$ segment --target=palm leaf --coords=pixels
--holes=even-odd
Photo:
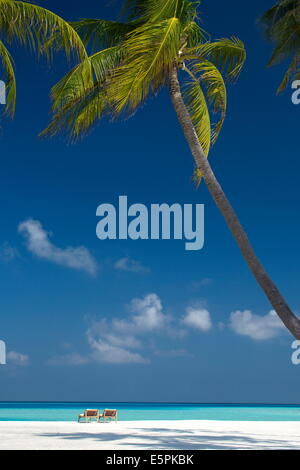
[[[75,99],[88,93],[93,86],[97,83],[99,86],[105,82],[112,73],[113,69],[119,64],[123,55],[123,51],[121,47],[116,46],[98,52],[89,57],[84,61],[76,66],[52,88],[51,93],[53,104],[53,111],[58,111],[59,109]]]
[[[212,144],[215,143],[222,128],[225,119],[227,106],[227,93],[225,84],[222,75],[215,65],[208,61],[201,61],[193,64],[193,69],[201,84],[205,91],[205,93],[209,107],[214,114],[220,114],[220,120],[212,126]]]
[[[53,51],[63,48],[69,58],[72,53],[76,53],[77,57],[81,60],[85,59],[87,55],[84,45],[76,31],[65,21],[61,17],[42,7],[25,2],[10,0],[0,0],[0,31],[5,34],[6,40],[11,41],[16,40],[23,45],[29,45],[31,48],[39,53],[46,53],[50,58]],[[44,46],[51,37],[59,37],[59,41],[52,41],[52,48],[45,48]]]
[[[112,82],[110,88],[110,92],[113,97],[115,114],[117,116],[123,111],[133,112],[148,96],[150,92],[156,93],[165,82],[169,74],[173,62],[178,54],[182,29],[180,21],[176,18],[171,18],[158,23],[148,23],[138,28],[128,35],[128,39],[124,42],[125,56],[125,60],[120,67],[115,70]]]
[[[127,12],[129,14],[129,18],[133,19],[139,17],[145,18],[145,20],[153,22],[159,22],[174,17],[178,18],[184,23],[194,20],[197,16],[197,8],[200,2],[189,0],[127,0],[124,5],[123,12]]]
[[[46,137],[53,136],[59,133],[64,133],[69,136],[70,136],[71,140],[75,140],[80,136],[86,135],[94,124],[106,114],[108,107],[108,101],[105,86],[96,84],[91,88],[85,91],[84,95],[79,96],[75,96],[61,107],[55,114],[50,124],[39,136]]]
[[[129,33],[139,25],[142,24],[140,20],[126,23],[96,19],[83,19],[76,22],[71,22],[70,24],[80,37],[86,47],[90,46],[93,50],[112,47],[118,45],[124,41],[125,37]]]
[[[192,58],[196,55],[213,63],[227,79],[234,80],[238,78],[246,59],[246,51],[243,42],[237,38],[233,37],[229,39],[224,38],[214,42],[207,42],[196,47],[187,49],[183,58],[189,59]]]
[[[265,12],[259,20],[260,24],[263,26],[266,36],[271,40],[277,41],[277,36],[283,28],[285,29],[290,17],[292,17],[299,22],[300,18],[300,4],[299,0],[280,0],[271,8]]]
[[[260,22],[264,28],[267,38],[274,42],[275,46],[270,60],[267,66],[271,66],[281,61],[291,58],[291,62],[278,89],[278,93],[282,92],[287,86],[291,79],[299,73],[300,62],[299,58],[300,44],[300,0],[281,0],[270,9],[260,18]]]
[[[277,90],[277,93],[280,93],[284,91],[288,85],[292,77],[295,78],[295,76],[299,73],[300,69],[300,51],[299,53],[295,55],[289,67],[284,76],[284,77]]]
[[[201,146],[206,156],[208,156],[211,147],[216,141],[223,125],[225,119],[227,103],[227,96],[226,87],[222,76],[218,69],[209,61],[204,60],[200,62],[195,62],[191,64],[192,69],[185,67],[183,68],[189,75],[191,79],[184,84],[184,91],[183,96]],[[201,183],[202,175],[198,168],[194,173],[193,178],[197,186]],[[212,124],[210,116],[210,110],[214,113],[220,113],[220,120],[216,123]]]
[[[201,146],[206,156],[208,156],[211,143],[211,124],[209,111],[206,99],[199,80],[197,78],[187,67],[185,70],[189,75],[189,79],[184,82],[183,87],[183,99],[188,110],[196,132]]]
[[[186,23],[191,21],[195,19],[197,15],[196,12],[196,7],[198,6],[198,2],[194,2],[189,0],[148,0],[144,3],[147,5],[145,14],[149,21],[155,22],[174,17],[180,19],[182,23]]]
[[[187,48],[191,48],[199,46],[199,44],[203,43],[208,41],[209,37],[209,35],[194,21],[189,21],[186,25],[183,32],[183,36],[187,38],[186,40],[186,44]]]
[[[41,135],[52,135],[62,132],[69,133],[72,138],[77,138],[81,132],[84,136],[88,132],[95,122],[103,116],[104,112],[109,106],[109,100],[106,90],[108,84],[111,79],[114,68],[119,65],[124,53],[122,47],[116,46],[91,55],[86,61],[78,65],[57,84],[53,88],[51,92],[53,103],[54,116],[49,126],[43,131]],[[87,60],[89,63],[90,67],[85,66]],[[88,75],[91,68],[92,76]]]
[[[273,33],[273,38],[276,44],[270,60],[268,64],[270,66],[285,59],[293,54],[297,53],[300,47],[300,22],[296,21],[292,13],[289,13],[280,23],[276,24],[276,28],[274,27]]]

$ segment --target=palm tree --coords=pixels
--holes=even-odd
[[[125,23],[93,19],[87,19],[71,24],[86,45],[92,49],[90,57],[70,71],[52,90],[54,116],[48,128],[41,134],[51,136],[63,131],[75,139],[86,134],[95,123],[104,116],[115,118],[121,115],[131,116],[150,95],[156,95],[163,86],[168,86],[173,105],[194,159],[195,167],[195,177],[198,182],[203,178],[215,202],[222,214],[254,276],[284,324],[296,338],[300,339],[300,321],[293,313],[258,259],[238,218],[214,174],[207,157],[211,146],[218,136],[225,118],[227,100],[224,80],[236,80],[241,71],[246,55],[243,43],[238,38],[223,39],[211,41],[197,23],[197,2],[190,0],[126,0],[127,19]],[[85,80],[86,61],[91,65],[94,80]],[[217,122],[211,123],[212,115],[218,115]]]
[[[267,37],[275,43],[274,51],[268,65],[271,66],[283,60],[290,59],[291,62],[277,91],[282,92],[287,86],[291,79],[296,79],[300,77],[300,0],[280,0],[261,17],[260,21],[264,28]]]
[[[52,54],[53,50],[62,48],[69,57],[73,52],[80,61],[84,61],[87,56],[85,48],[77,32],[65,21],[57,15],[46,9],[36,5],[27,2],[11,0],[0,0],[0,63],[4,71],[4,78],[6,85],[7,95],[5,112],[13,118],[16,102],[16,80],[13,59],[5,43],[10,44],[17,41],[20,45],[27,45],[38,54],[45,53],[50,59]]]

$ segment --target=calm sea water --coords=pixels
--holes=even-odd
[[[145,403],[108,403],[100,402],[96,403],[90,402],[83,403],[51,402],[0,402],[0,421],[73,421],[77,419],[78,414],[87,408],[95,408],[102,410],[105,408],[119,409],[119,419],[123,421],[140,420],[226,420],[249,421],[300,421],[300,405],[227,405],[195,404],[177,404],[157,403],[153,404]]]

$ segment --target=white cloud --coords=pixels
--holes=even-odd
[[[65,266],[73,269],[85,271],[92,275],[95,275],[97,270],[97,263],[88,250],[84,246],[61,248],[57,247],[49,240],[50,234],[44,230],[40,222],[32,219],[29,219],[19,224],[18,231],[25,237],[27,249],[40,258],[42,258],[57,264]]]
[[[267,315],[263,316],[259,316],[254,314],[249,310],[239,311],[232,312],[230,316],[229,327],[237,334],[247,336],[255,340],[265,340],[273,338],[277,336],[284,330],[284,326],[274,310],[270,311]]]
[[[121,336],[115,333],[109,334],[111,333],[104,334],[107,341],[110,344],[115,347],[135,348],[139,348],[141,347],[141,343],[138,339],[133,336]]]
[[[15,351],[9,351],[6,356],[8,364],[9,363],[11,363],[15,365],[22,366],[27,366],[29,363],[29,356],[20,353]]]
[[[133,299],[129,306],[131,314],[126,318],[114,318],[109,322],[105,319],[93,322],[87,333],[88,342],[93,352],[93,358],[98,361],[113,363],[145,363],[149,362],[141,353],[136,351],[142,348],[143,344],[140,337],[148,333],[163,330],[168,325],[169,317],[163,313],[162,305],[159,297],[155,294],[149,294],[141,299]]]
[[[120,259],[115,262],[114,267],[116,270],[135,273],[145,273],[149,272],[149,268],[143,266],[140,262],[135,260],[128,257],[125,257]]]
[[[189,307],[186,310],[186,314],[182,319],[182,323],[189,327],[197,329],[201,331],[205,332],[209,331],[212,327],[212,323],[209,311],[205,309],[201,308],[197,308]]]
[[[144,298],[132,300],[128,307],[130,314],[124,318],[115,317],[110,320],[103,318],[99,320],[89,320],[90,325],[86,332],[86,337],[90,350],[88,353],[83,356],[75,352],[71,352],[51,358],[47,361],[47,365],[79,365],[91,362],[99,362],[115,364],[124,364],[129,363],[144,364],[149,363],[149,359],[145,357],[141,351],[145,348],[145,335],[151,333],[163,331],[167,333],[168,322],[171,318],[163,313],[162,305],[159,297],[155,294],[148,294]]]
[[[149,361],[140,354],[116,345],[112,344],[109,340],[109,338],[103,339],[99,338],[95,339],[89,332],[87,336],[90,345],[93,351],[92,355],[95,360],[100,362],[120,364],[125,363],[146,363]]]
[[[148,331],[160,329],[164,327],[168,321],[168,317],[164,314],[162,310],[162,306],[160,298],[155,294],[149,294],[142,299],[134,299],[131,303],[131,311],[135,313],[132,317],[131,322],[135,329],[142,331]]]
[[[114,364],[126,364],[130,363],[145,364],[150,362],[146,355],[147,351],[157,356],[172,357],[188,356],[189,352],[182,348],[162,350],[156,346],[155,338],[159,335],[171,338],[183,338],[188,332],[188,327],[207,332],[212,326],[209,312],[202,308],[188,308],[183,319],[176,319],[164,312],[161,300],[157,294],[151,293],[141,298],[135,298],[128,305],[129,314],[125,317],[119,317],[94,319],[88,318],[89,326],[86,332],[86,337],[90,350],[85,356],[72,353],[50,359],[47,364],[63,364],[80,365],[86,362],[98,362]]]

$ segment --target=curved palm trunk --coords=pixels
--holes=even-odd
[[[260,286],[265,293],[277,314],[285,325],[296,339],[300,339],[300,320],[296,317],[287,304],[285,300],[257,257],[239,220],[216,178],[200,144],[191,119],[183,100],[177,73],[177,67],[174,67],[170,75],[170,93],[173,104],[183,131],[192,153],[197,167],[201,172],[209,191],[222,214],[248,265]]]

